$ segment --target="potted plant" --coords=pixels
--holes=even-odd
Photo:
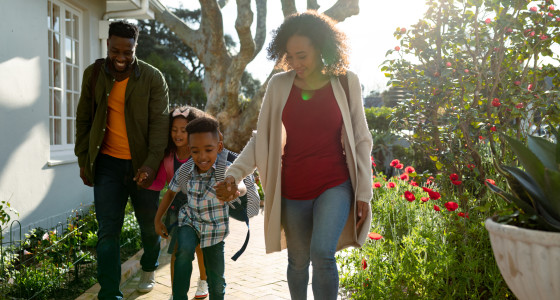
[[[487,186],[505,200],[514,204],[516,210],[513,214],[505,216],[497,216],[487,219],[485,226],[489,233],[494,255],[503,277],[510,288],[519,299],[560,299],[560,233],[560,175],[560,146],[557,142],[559,136],[558,131],[551,127],[552,131],[556,137],[556,141],[550,141],[544,138],[535,136],[529,136],[527,146],[520,141],[511,137],[503,136],[517,157],[523,169],[509,166],[496,166],[497,171],[505,177],[510,191],[505,191],[493,184],[488,183]]]

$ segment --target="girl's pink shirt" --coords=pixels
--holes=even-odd
[[[160,191],[165,187],[166,181],[166,171],[164,165],[164,161],[162,160],[159,167],[155,178],[151,186],[147,188],[150,190],[159,191]],[[189,158],[183,160],[177,159],[180,163],[185,163]],[[168,155],[174,155],[176,154],[172,153]]]

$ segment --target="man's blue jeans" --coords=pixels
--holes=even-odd
[[[97,277],[101,288],[98,294],[98,299],[122,299],[123,295],[119,289],[121,274],[120,247],[119,243],[121,230],[123,225],[125,209],[129,196],[133,205],[136,218],[139,224],[142,243],[144,250],[140,263],[143,271],[154,271],[158,266],[158,261],[160,250],[160,236],[155,232],[154,221],[157,210],[159,198],[159,191],[154,191],[138,188],[133,179],[135,171],[130,160],[119,159],[105,154],[98,154],[96,165],[94,187],[94,201],[97,220],[99,224],[97,250]]]
[[[292,300],[307,299],[307,287],[309,279],[309,265],[311,260],[313,267],[312,288],[315,299],[328,300],[337,298],[339,282],[339,278],[335,258],[336,247],[340,236],[347,220],[353,195],[351,183],[349,180],[342,184],[327,190],[318,197],[311,200],[290,200],[282,197],[282,203],[281,222],[286,234],[288,254],[287,280]]]
[[[190,286],[190,280],[192,273],[192,264],[194,259],[195,249],[200,240],[196,231],[188,225],[184,225],[179,227],[176,232],[177,236],[177,245],[176,259],[174,265],[174,275],[172,291],[174,300],[188,300],[187,294]],[[224,251],[224,241],[219,243],[202,249],[208,284],[210,300],[220,300],[224,299],[226,284],[224,274],[225,270]]]

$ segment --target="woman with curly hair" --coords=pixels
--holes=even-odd
[[[350,246],[360,247],[365,241],[371,222],[371,216],[369,206],[372,195],[370,156],[373,141],[365,118],[359,80],[354,73],[347,71],[348,66],[346,36],[335,27],[335,22],[327,16],[311,11],[290,15],[273,34],[273,39],[268,48],[268,57],[276,61],[276,65],[286,71],[273,76],[268,85],[259,116],[256,131],[238,158],[228,170],[224,181],[217,184],[216,189],[220,199],[227,200],[235,193],[235,184],[258,168],[265,195],[265,240],[267,253],[288,249],[287,279],[292,299],[306,299],[310,261],[313,266],[312,290],[315,299],[337,299],[339,279],[334,252]]]

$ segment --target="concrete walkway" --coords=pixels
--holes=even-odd
[[[240,248],[244,241],[246,233],[246,224],[232,219],[230,223],[230,234],[226,239],[225,249],[226,269],[225,273],[226,281],[226,299],[230,300],[245,299],[290,299],[286,278],[287,256],[286,250],[266,255],[264,241],[264,218],[262,214],[250,219],[251,231],[251,237],[248,247],[242,256],[236,261],[231,260],[231,256]],[[151,292],[143,294],[135,291],[140,277],[139,266],[140,253],[136,255],[132,259],[123,264],[123,277],[121,289],[126,299],[169,299],[171,294],[171,284],[169,264],[170,257],[165,246],[160,257],[160,265],[156,273],[156,286]],[[189,299],[194,298],[199,272],[195,261],[193,265],[193,273],[191,279],[191,286],[188,293]],[[76,299],[83,300],[97,299],[98,283]],[[308,289],[308,299],[313,299],[310,283]]]

